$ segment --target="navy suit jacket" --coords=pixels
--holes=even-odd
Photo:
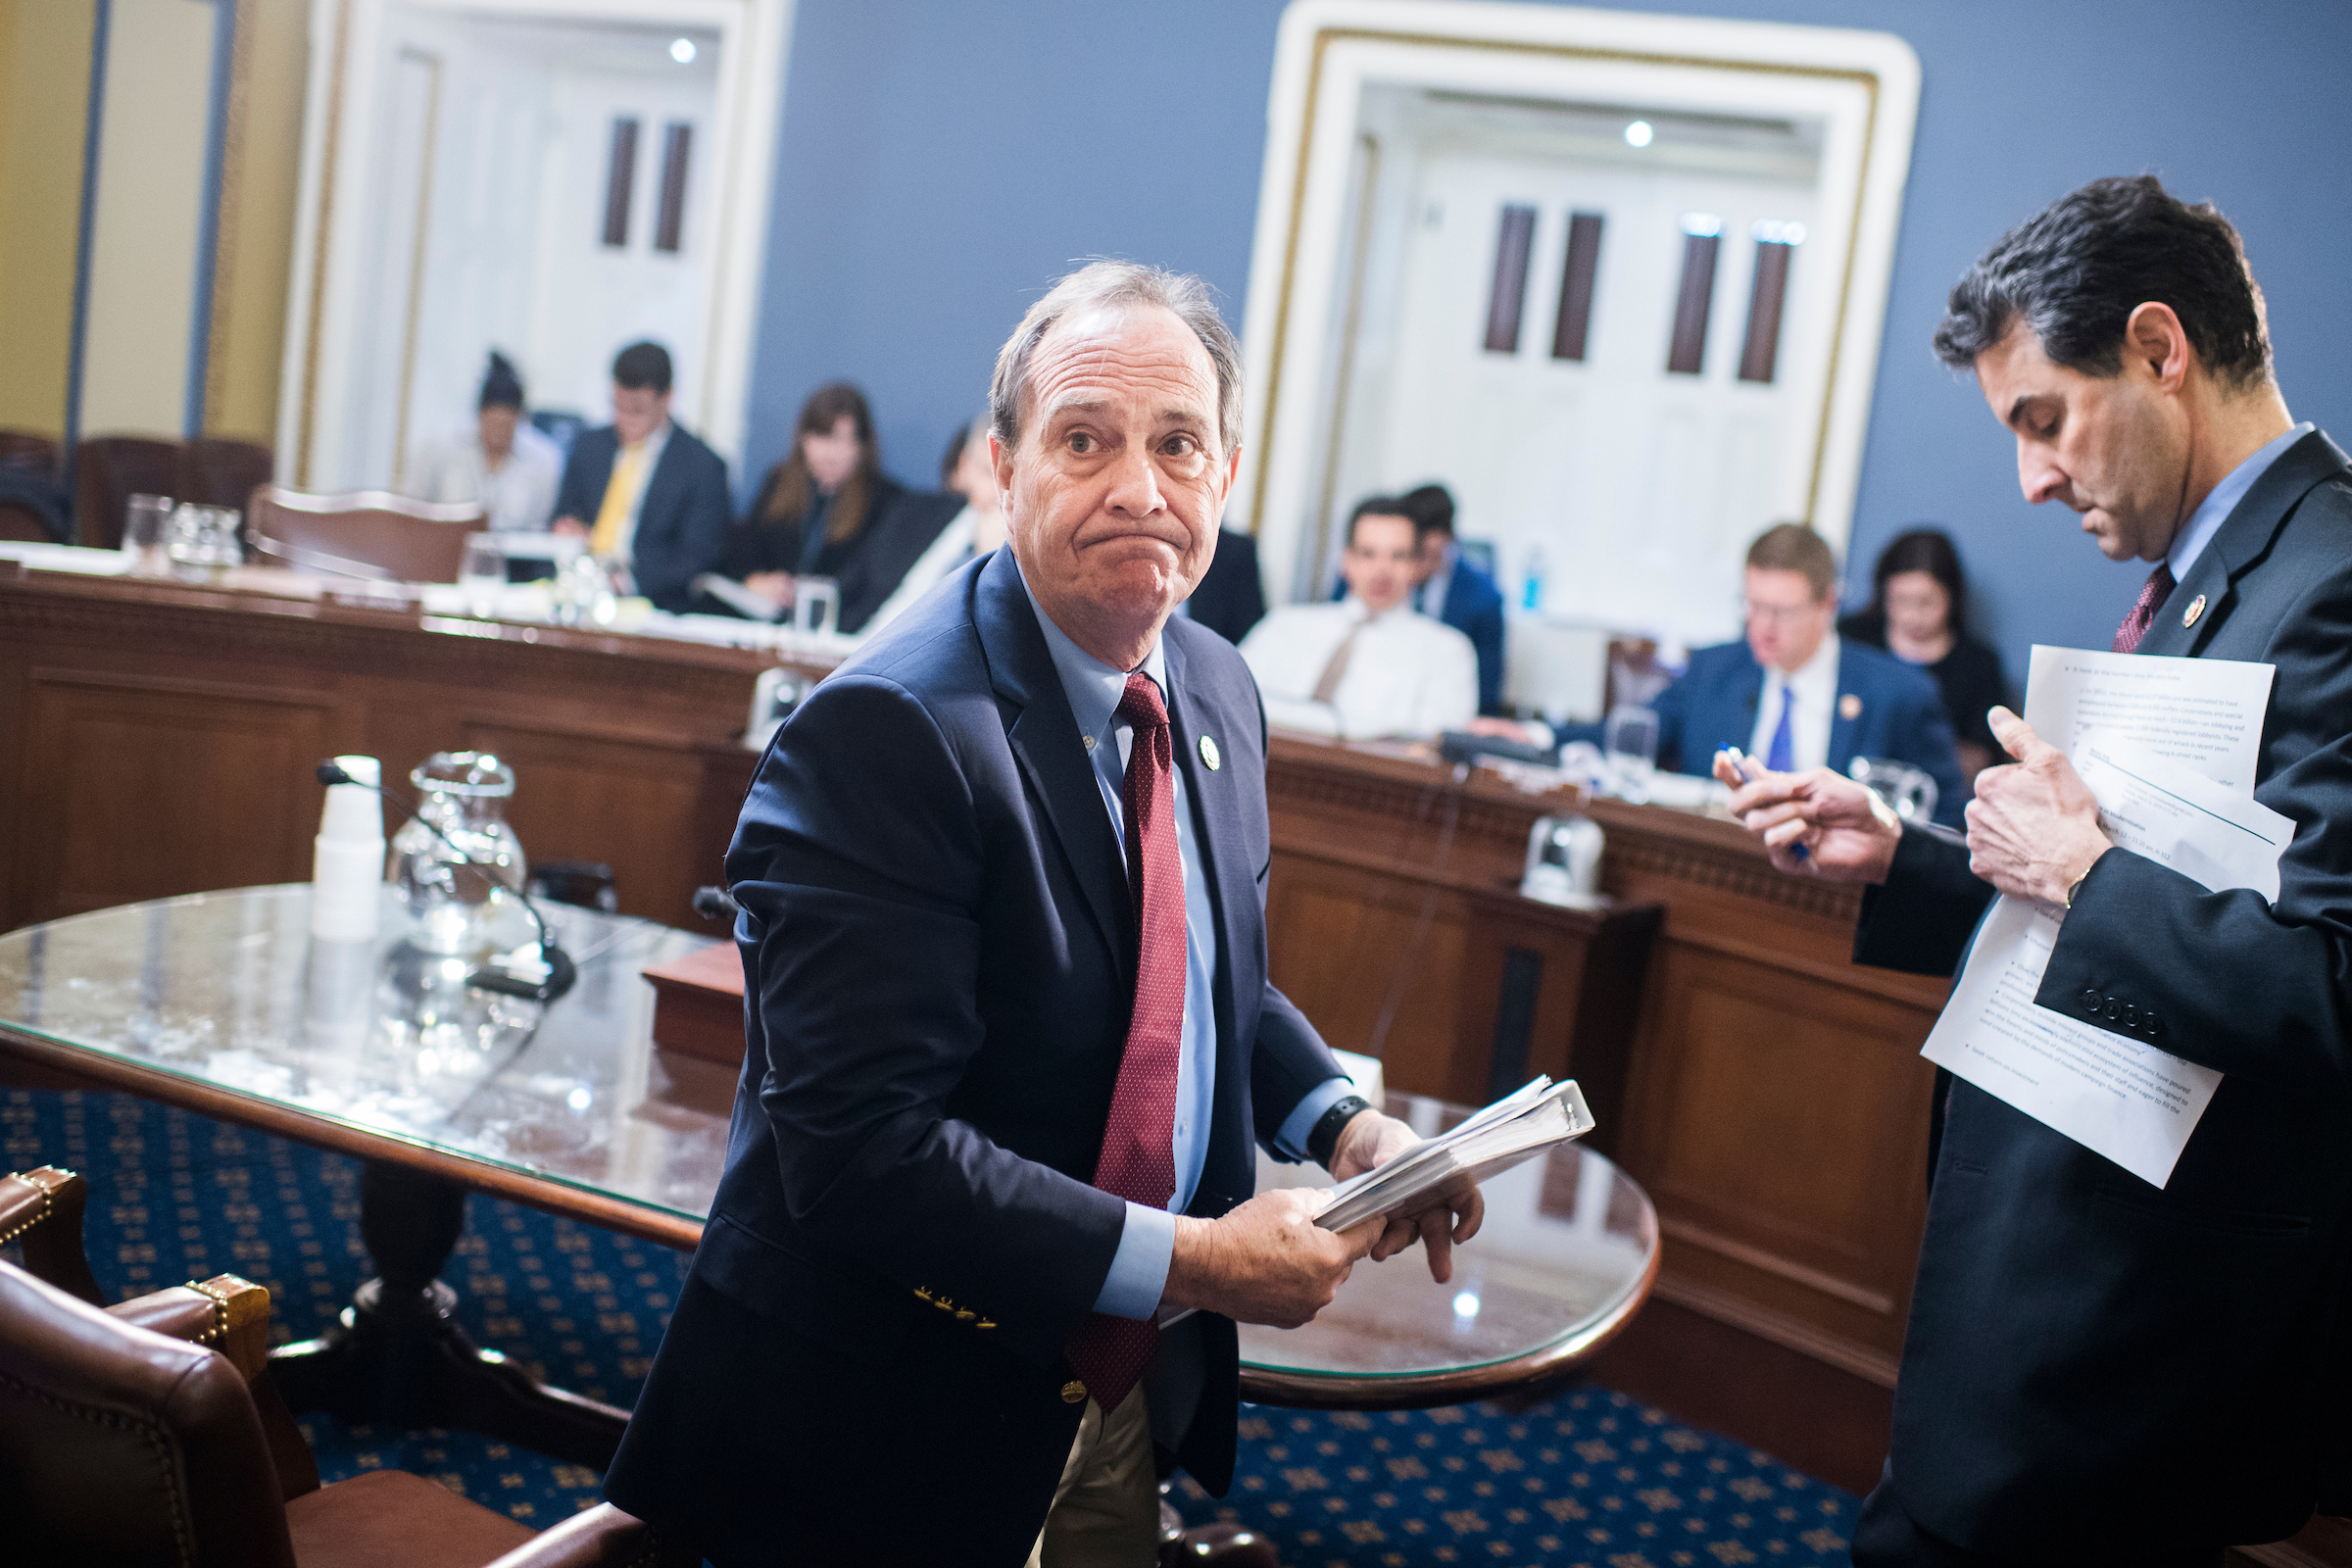
[[[2035,1003],[2226,1073],[2165,1188],[2158,1190],[1966,1082],[1950,1081],[1894,1410],[1890,1480],[1906,1510],[1936,1535],[1978,1553],[2052,1561],[2114,1560],[2289,1536],[2311,1512],[2352,1513],[2352,463],[2317,431],[2283,453],[2240,500],[2159,612],[2138,652],[2275,664],[2254,798],[2296,820],[2275,906],[2250,890],[2218,893],[2121,849],[2102,856],[2067,913]],[[1927,973],[1952,973],[1993,890],[1968,873],[1965,849],[1907,830],[1887,883],[1865,894],[1855,960]]]
[[[781,729],[758,769],[727,862],[747,976],[747,1051],[724,1171],[704,1239],[607,1485],[612,1500],[718,1563],[1019,1563],[1044,1519],[1084,1406],[1063,1401],[1065,1339],[1091,1311],[1118,1248],[1126,1205],[1091,1185],[1129,1022],[1139,936],[1126,871],[1093,770],[1010,551],[967,564],[821,685]],[[1212,632],[1173,617],[1163,632],[1175,748],[1217,918],[1215,1105],[1193,1215],[1219,1216],[1254,1191],[1254,1153],[1311,1089],[1340,1071],[1309,1023],[1267,982],[1263,902],[1270,858],[1261,705],[1240,654]],[[1213,1492],[1231,1481],[1239,1369],[1232,1322],[1200,1314],[1204,1389],[1176,1456]]]
[[[714,567],[732,517],[725,461],[674,421],[660,459],[646,483],[632,549],[634,577],[638,592],[665,611],[682,612],[689,608],[691,578]],[[554,513],[594,526],[618,450],[617,434],[611,425],[580,432],[570,449]]]
[[[1487,713],[1501,713],[1504,676],[1504,600],[1493,577],[1457,553],[1442,607],[1422,607],[1444,622],[1463,632],[1471,641],[1477,656],[1480,710]]]
[[[1963,805],[1963,784],[1950,727],[1932,677],[1886,653],[1841,639],[1838,667],[1838,705],[1829,733],[1828,765],[1842,774],[1856,757],[1894,759],[1923,768],[1936,780],[1938,820],[1957,823]],[[1744,640],[1692,651],[1686,673],[1651,702],[1660,718],[1659,766],[1690,774],[1707,775],[1719,748],[1750,746],[1763,691],[1764,671]],[[1597,741],[1601,731],[1594,725],[1587,737]]]

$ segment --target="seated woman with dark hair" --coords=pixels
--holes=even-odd
[[[2012,702],[1997,652],[1969,636],[1965,628],[1965,584],[1957,552],[1948,535],[1936,528],[1916,528],[1897,536],[1881,552],[1874,569],[1874,595],[1871,607],[1838,621],[1839,636],[1887,651],[1932,675],[1953,730],[1964,780],[1972,785],[1977,773],[2004,758],[1988,724],[1987,710]]]
[[[872,524],[900,498],[904,488],[881,472],[870,412],[862,392],[845,381],[819,387],[801,409],[789,457],[769,470],[748,516],[732,530],[717,569],[780,612],[791,607],[795,576],[835,577],[841,584],[843,622],[847,630],[853,603],[861,598],[861,560],[873,534]],[[863,610],[866,613],[895,583],[884,583]]]

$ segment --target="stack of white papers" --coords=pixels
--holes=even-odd
[[[1461,1176],[1480,1183],[1590,1131],[1596,1125],[1574,1080],[1555,1083],[1541,1074],[1522,1089],[1485,1108],[1442,1136],[1424,1142],[1381,1166],[1339,1186],[1314,1218],[1319,1227],[1336,1232],[1398,1208]],[[1192,1316],[1198,1308],[1163,1306],[1154,1319],[1164,1329]]]
[[[2034,648],[2025,716],[2043,740],[2066,751],[2099,806],[2101,825],[2115,844],[2218,891],[2244,888],[2275,901],[2279,889],[2278,859],[2294,835],[2294,822],[2251,799],[2273,665],[2037,647]],[[2224,1075],[2149,1044],[2035,1004],[2065,911],[2003,896],[1986,917],[1922,1055],[2155,1185],[2163,1188]]]
[[[1541,1074],[1522,1089],[1472,1115],[1456,1127],[1340,1186],[1316,1216],[1316,1225],[1336,1232],[1410,1204],[1416,1199],[1462,1176],[1478,1183],[1592,1130],[1595,1123],[1574,1080],[1555,1083]]]

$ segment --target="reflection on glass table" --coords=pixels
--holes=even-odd
[[[545,1005],[469,986],[475,956],[429,953],[415,945],[395,888],[384,889],[377,942],[334,945],[310,938],[308,884],[214,893],[98,911],[0,935],[0,1052],[157,1100],[364,1158],[361,1228],[375,1270],[329,1337],[273,1351],[275,1380],[296,1407],[329,1407],[349,1419],[471,1428],[591,1466],[608,1462],[625,1413],[547,1388],[466,1340],[450,1315],[456,1295],[437,1278],[463,1231],[465,1192],[481,1189],[685,1249],[694,1245],[722,1166],[733,1071],[651,1049],[652,993],[638,971],[709,945],[713,939],[596,911],[548,905],[545,915],[580,971],[572,991]],[[485,933],[503,945],[528,939],[528,919],[511,907]]]
[[[651,1047],[653,993],[638,971],[709,945],[714,939],[563,905],[543,907],[580,972],[573,991],[545,1005],[468,987],[471,959],[413,948],[395,889],[386,889],[378,942],[342,947],[310,939],[308,885],[207,894],[103,910],[0,935],[0,1051],[160,1101],[364,1158],[362,1230],[379,1277],[363,1287],[339,1339],[280,1349],[275,1366],[290,1398],[371,1419],[472,1428],[596,1466],[608,1461],[623,1413],[538,1386],[467,1344],[448,1317],[454,1295],[436,1278],[462,1231],[464,1192],[479,1189],[686,1250],[696,1245],[722,1168],[735,1071]],[[1456,1253],[1453,1282],[1433,1284],[1418,1248],[1382,1265],[1360,1264],[1332,1306],[1301,1331],[1241,1328],[1244,1398],[1305,1407],[1388,1407],[1461,1402],[1538,1384],[1591,1356],[1645,1300],[1659,1255],[1655,1214],[1638,1186],[1598,1153],[1570,1146],[1489,1182],[1483,1233]],[[1467,1108],[1393,1093],[1387,1107],[1426,1135],[1453,1125]],[[1323,1171],[1260,1158],[1260,1186],[1327,1184]],[[522,941],[530,929],[519,913],[494,940]]]
[[[1453,1278],[1443,1287],[1432,1280],[1419,1246],[1383,1263],[1358,1263],[1331,1305],[1302,1329],[1286,1331],[1247,1324],[1240,1327],[1243,1396],[1260,1402],[1311,1408],[1401,1408],[1459,1403],[1529,1389],[1559,1377],[1589,1359],[1632,1318],[1647,1297],[1660,1257],[1656,1215],[1640,1187],[1602,1155],[1570,1143],[1485,1183],[1486,1217],[1478,1237],[1454,1250]],[[1426,1137],[1452,1127],[1474,1109],[1420,1096],[1389,1093],[1385,1107]],[[1329,1185],[1319,1167],[1280,1163],[1259,1152],[1258,1187]]]

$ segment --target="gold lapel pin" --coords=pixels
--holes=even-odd
[[[1849,693],[1839,697],[1838,713],[1844,719],[1850,721],[1858,719],[1863,710],[1862,700],[1857,695]]]
[[[1212,772],[1221,768],[1221,752],[1213,738],[1204,734],[1199,740],[1199,753],[1202,760]]]
[[[2199,593],[2183,612],[2180,624],[2185,628],[2193,626],[2206,607],[2207,599],[2205,595]]]

